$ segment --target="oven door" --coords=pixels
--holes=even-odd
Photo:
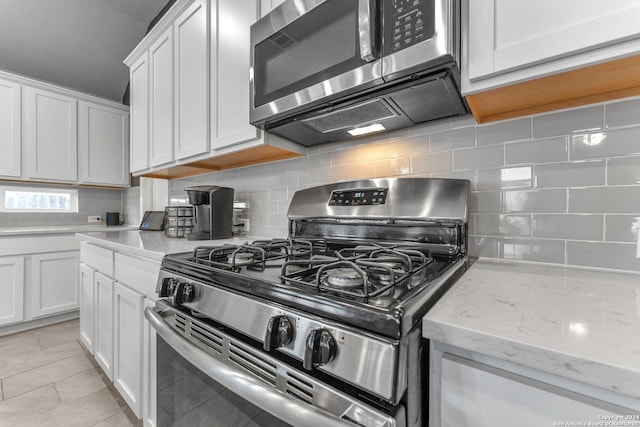
[[[255,426],[273,427],[295,425],[303,425],[312,427],[339,426],[395,427],[406,425],[402,407],[393,418],[330,387],[268,355],[209,325],[159,301],[154,309],[150,307],[145,310],[145,316],[157,333],[157,427],[180,426],[222,426],[226,427]]]
[[[251,123],[261,127],[267,117],[270,122],[337,97],[383,82],[381,78],[381,63],[377,58],[379,54],[376,39],[377,9],[375,0],[288,0],[251,27],[251,63],[252,67],[251,92]]]

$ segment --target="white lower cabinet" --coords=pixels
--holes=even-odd
[[[143,373],[143,402],[142,419],[145,427],[155,427],[157,424],[156,410],[157,406],[156,387],[157,382],[156,363],[156,333],[154,329],[147,320],[143,317],[143,364],[144,368]],[[144,304],[144,308],[150,307],[154,307],[155,303],[149,299],[145,299]]]
[[[95,289],[95,329],[96,333],[95,338],[95,358],[109,379],[113,381],[113,302],[115,281],[99,272],[96,272],[94,277]]]
[[[90,353],[95,354],[94,344],[95,330],[94,325],[95,307],[94,276],[96,271],[84,264],[80,264],[80,339]]]
[[[144,304],[144,296],[133,291],[117,282],[115,288],[114,313],[114,376],[113,380],[116,388],[138,417],[141,415],[142,376],[142,353],[143,325],[142,321]]]
[[[145,307],[154,306],[155,288],[160,266],[159,261],[105,248],[85,241],[81,245],[81,258],[83,262],[80,275],[82,285],[81,324],[81,340],[89,350],[92,342],[96,360],[135,414],[142,419],[145,426],[156,426],[156,395],[155,332],[143,316]],[[94,326],[89,326],[92,318]]]
[[[32,267],[31,288],[32,297],[31,312],[33,317],[46,316],[79,308],[78,276],[77,273],[79,265],[79,251],[69,251],[32,255],[31,260]]]
[[[562,425],[569,422],[580,423],[570,425],[599,425],[606,418],[638,412],[638,402],[615,393],[592,386],[474,353],[450,347],[439,349],[437,344],[431,351],[430,400],[430,427],[483,427],[506,426],[532,427]]]
[[[23,315],[24,287],[24,257],[2,257],[0,260],[0,295],[3,295],[0,299],[0,325],[4,325],[22,321],[24,317]]]

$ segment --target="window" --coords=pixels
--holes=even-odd
[[[0,186],[0,212],[66,212],[73,213],[78,212],[78,191],[74,189],[42,188],[34,187],[18,187]]]

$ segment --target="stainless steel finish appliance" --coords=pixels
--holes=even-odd
[[[468,114],[469,108],[460,93],[460,0],[288,0],[251,26],[251,123],[261,128],[309,146],[325,142],[352,138],[367,130],[395,129],[446,117]]]
[[[193,219],[192,223],[193,227],[191,233],[186,233],[185,236],[188,240],[206,240],[228,238],[232,236],[233,209],[234,191],[232,188],[213,186],[193,186],[184,189],[188,195],[189,201],[193,206]]]
[[[421,318],[468,267],[467,238],[469,182],[465,180],[406,178],[353,181],[301,190],[294,195],[289,208],[289,239],[258,240],[247,244],[198,247],[192,252],[167,255],[163,260],[157,290],[161,300],[145,314],[161,338],[159,347],[174,354],[162,358],[173,362],[158,365],[159,384],[168,372],[175,382],[175,370],[166,366],[180,366],[179,372],[197,372],[189,382],[208,382],[212,401],[234,402],[191,405],[199,410],[223,411],[226,426],[245,425],[227,420],[248,415],[259,425],[297,425],[419,426],[426,422],[428,349],[421,336]],[[197,415],[165,416],[166,425],[185,423],[185,418]],[[167,387],[158,392],[181,394]]]

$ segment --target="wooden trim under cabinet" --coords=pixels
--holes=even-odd
[[[466,99],[477,122],[486,123],[540,113],[622,98],[640,95],[640,55],[629,57],[574,70],[483,92],[467,95]]]

